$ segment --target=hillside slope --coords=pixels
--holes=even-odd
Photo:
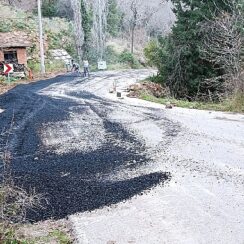
[[[27,33],[32,43],[32,47],[28,49],[28,59],[33,63],[39,62],[39,52],[38,21],[37,16],[30,11],[26,11],[10,6],[5,3],[0,3],[1,12],[0,13],[0,32],[7,33],[5,32],[21,31]],[[45,43],[46,55],[47,59],[50,57],[49,50],[54,49],[63,49],[67,51],[71,56],[75,56],[76,54],[73,35],[74,35],[72,24],[67,19],[59,18],[54,18],[50,19],[45,17],[43,20],[43,24],[45,35]]]
[[[17,8],[24,10],[30,11],[36,8],[37,2],[36,0],[1,0],[0,2],[4,4],[8,4],[7,5],[11,4],[11,5],[16,7]]]

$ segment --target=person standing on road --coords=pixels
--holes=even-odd
[[[83,62],[84,76],[85,78],[86,76],[90,77],[89,68],[89,64],[88,60],[84,60]]]
[[[71,65],[72,61],[68,60],[70,61],[66,61],[65,64],[67,73],[68,72],[72,71],[71,70],[72,64]]]

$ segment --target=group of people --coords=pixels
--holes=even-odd
[[[80,67],[80,66],[77,62],[76,64],[72,58],[71,63],[71,69],[67,68],[67,72],[68,71],[79,73],[81,74]],[[83,60],[83,77],[88,77],[90,76],[89,67],[89,62],[87,60]]]

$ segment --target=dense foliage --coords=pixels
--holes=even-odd
[[[117,2],[116,0],[108,0],[108,6],[107,23],[107,30],[110,35],[114,37],[115,37],[118,35],[121,28],[122,18],[123,20],[123,15],[121,11],[120,11],[118,7]]]
[[[44,17],[54,17],[58,15],[57,4],[58,1],[56,0],[45,0],[43,1],[42,2],[42,13]]]
[[[238,1],[232,1],[220,0],[216,1],[188,0],[173,0],[174,7],[174,11],[178,19],[172,29],[172,33],[168,36],[157,41],[151,42],[145,50],[145,54],[149,61],[158,67],[161,79],[169,86],[173,96],[181,98],[194,99],[204,97],[206,98],[206,95],[213,100],[219,100],[219,94],[224,93],[225,89],[224,85],[225,81],[223,77],[225,70],[220,66],[211,60],[205,58],[202,51],[203,47],[203,41],[206,37],[201,29],[202,23],[210,21],[219,17],[221,13],[225,13],[227,15],[232,15]],[[230,43],[229,49],[232,48]],[[215,33],[211,33],[213,36]],[[214,77],[220,77],[217,79]]]
[[[135,57],[131,52],[125,50],[125,51],[122,52],[119,57],[119,62],[122,63],[128,64],[130,67],[135,69],[139,67],[140,65],[138,61]]]
[[[84,34],[83,52],[84,57],[86,60],[89,56],[89,51],[91,48],[91,31],[93,22],[92,17],[92,9],[91,9],[85,4],[84,0],[81,0],[81,9],[82,23],[82,27]]]

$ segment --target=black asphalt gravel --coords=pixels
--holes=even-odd
[[[0,97],[0,108],[5,110],[0,116],[0,151],[9,150],[12,156],[11,168],[15,183],[28,191],[32,188],[46,196],[48,202],[44,204],[45,208],[28,212],[27,218],[31,221],[37,221],[51,218],[59,219],[78,212],[89,211],[126,200],[170,179],[170,174],[161,172],[149,174],[125,180],[116,180],[112,181],[104,180],[103,176],[110,175],[122,169],[135,170],[141,165],[148,163],[149,159],[145,153],[145,146],[132,134],[125,129],[121,124],[108,120],[107,116],[113,103],[87,92],[80,92],[69,94],[75,97],[84,98],[85,105],[77,104],[74,100],[66,99],[56,99],[36,93],[42,89],[46,88],[55,83],[65,83],[71,81],[74,77],[60,76],[53,79],[25,85],[20,85]],[[103,124],[107,137],[103,145],[91,152],[75,152],[58,155],[50,148],[46,148],[41,142],[39,134],[43,124],[68,120],[70,108],[74,106],[77,113],[82,114],[87,106],[103,120]],[[98,105],[88,102],[92,99],[96,99]],[[124,163],[130,161],[129,165]]]

